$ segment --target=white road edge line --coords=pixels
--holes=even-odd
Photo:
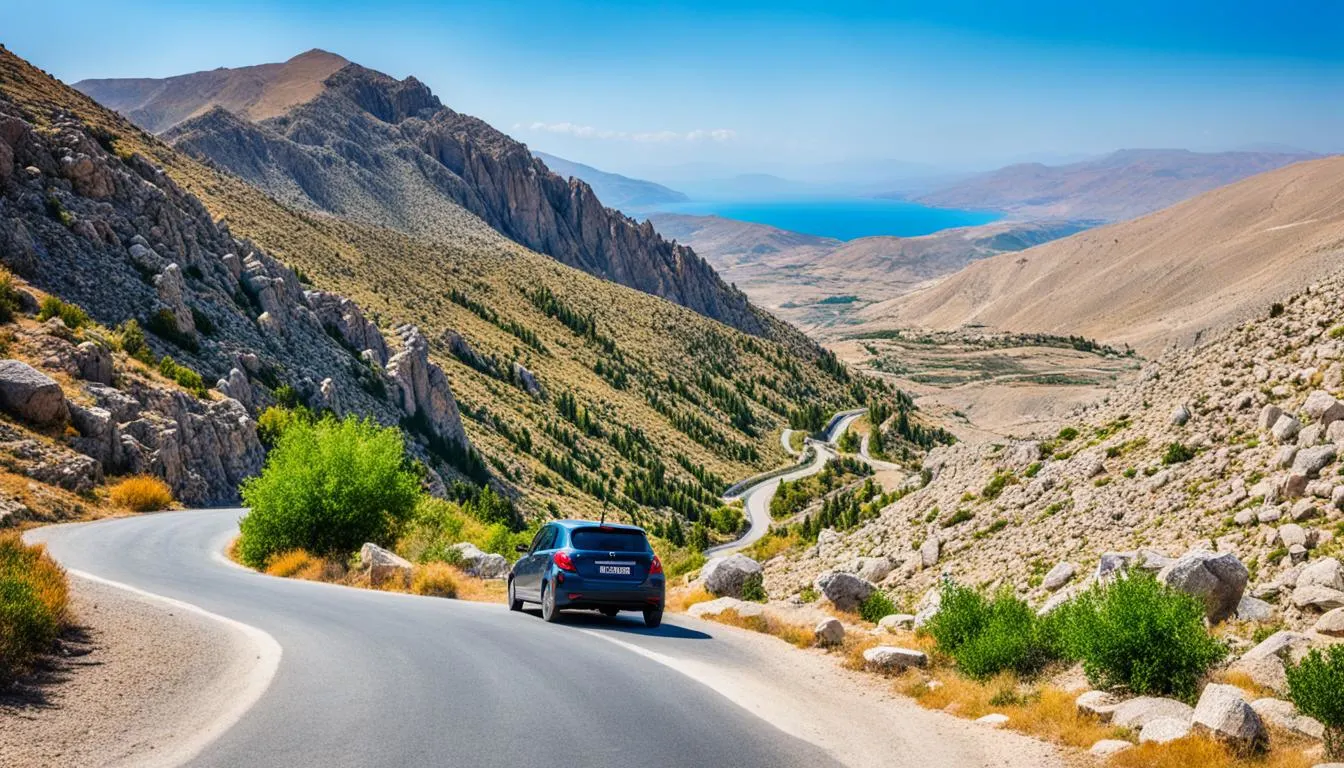
[[[175,768],[193,759],[240,720],[245,713],[257,702],[269,687],[277,671],[283,652],[282,647],[270,634],[256,627],[213,613],[193,604],[160,595],[126,584],[74,569],[67,569],[68,573],[75,577],[125,591],[147,600],[199,615],[236,630],[255,646],[257,661],[243,681],[242,691],[221,714],[205,727],[164,749],[155,749],[152,754],[133,756],[127,764],[143,768]]]

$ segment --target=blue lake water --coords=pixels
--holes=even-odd
[[[1000,216],[988,212],[933,208],[905,201],[870,198],[827,198],[823,199],[793,199],[756,202],[748,201],[695,201],[659,206],[661,211],[694,215],[715,215],[727,218],[764,224],[791,231],[844,240],[880,235],[910,237],[929,234],[948,228],[980,225],[997,220]]]

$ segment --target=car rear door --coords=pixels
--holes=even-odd
[[[546,550],[555,539],[556,530],[554,525],[547,524],[540,529],[534,539],[528,554],[523,557],[515,574],[515,591],[532,599],[539,599],[541,577],[550,554]]]
[[[593,526],[573,529],[570,533],[570,539],[573,550],[572,558],[577,572],[586,579],[598,580],[616,585],[636,586],[643,583],[648,576],[652,561],[653,553],[644,534],[639,530]]]

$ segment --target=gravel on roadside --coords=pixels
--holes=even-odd
[[[114,587],[71,576],[71,593],[76,626],[62,641],[62,651],[16,689],[0,695],[0,765],[9,768],[153,764],[173,746],[213,721],[226,706],[219,693],[254,660],[238,637],[207,617],[159,604]]]

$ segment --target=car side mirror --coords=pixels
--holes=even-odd
[[[515,545],[515,551],[519,553],[523,553],[525,554],[529,552],[529,546],[526,544],[520,544]]]

